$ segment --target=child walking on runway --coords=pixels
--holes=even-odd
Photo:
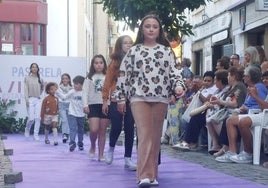
[[[58,145],[58,133],[57,129],[58,119],[58,99],[55,95],[57,88],[57,84],[52,82],[50,82],[46,85],[46,89],[45,90],[48,95],[43,99],[41,111],[41,121],[42,123],[45,127],[45,142],[46,144],[50,144],[50,142],[48,138],[50,128],[52,127],[52,129],[54,140],[54,144],[55,146]]]
[[[106,135],[106,131],[108,124],[109,126],[110,121],[108,116],[102,113],[102,103],[103,105],[102,93],[103,83],[104,83],[107,66],[105,59],[102,55],[95,55],[92,60],[88,76],[85,80],[83,86],[82,99],[83,103],[84,111],[88,116],[89,128],[90,132],[89,134],[91,145],[89,152],[89,156],[93,158],[95,157],[96,143],[97,138],[98,140],[98,161],[105,161],[103,154],[105,145]]]
[[[72,88],[71,78],[69,74],[68,73],[64,73],[61,77],[61,81],[58,89],[56,95],[59,99],[59,114],[60,118],[59,118],[61,126],[62,132],[62,142],[65,143],[66,143],[69,137],[69,132],[70,132],[69,128],[68,117],[68,111],[70,102],[68,98],[67,99],[63,99],[59,94],[63,94],[64,95],[68,93],[73,87]]]

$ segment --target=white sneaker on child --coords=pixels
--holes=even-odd
[[[30,136],[30,130],[26,128],[25,127],[25,131],[24,134],[26,138],[29,138]]]
[[[113,160],[113,158],[114,148],[112,147],[110,147],[106,155],[105,160],[106,164],[112,164]]]
[[[125,157],[125,167],[124,165],[125,169],[127,169],[131,171],[135,171],[137,169],[137,165],[132,161],[130,157]]]
[[[38,135],[34,135],[34,139],[35,141],[39,141],[40,139]]]

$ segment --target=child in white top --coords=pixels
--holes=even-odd
[[[95,55],[91,61],[91,65],[87,79],[85,79],[83,86],[83,94],[82,96],[84,111],[88,116],[89,127],[90,131],[89,138],[90,136],[91,146],[89,152],[90,158],[94,158],[95,154],[96,144],[96,140],[98,139],[98,161],[104,161],[103,153],[104,151],[106,136],[106,131],[108,124],[109,126],[110,121],[108,116],[102,113],[102,106],[103,102],[102,95],[102,88],[104,83],[107,66],[105,59],[102,55]]]
[[[70,132],[70,138],[69,149],[72,153],[76,147],[76,135],[78,135],[78,142],[77,144],[79,148],[79,150],[84,150],[83,143],[84,130],[85,116],[83,109],[82,98],[82,89],[84,81],[84,77],[82,76],[76,76],[73,80],[73,82],[74,88],[70,90],[67,94],[57,93],[63,100],[63,101],[67,100],[70,101],[69,107],[68,110],[68,117]]]
[[[64,73],[61,77],[61,81],[59,87],[56,94],[57,96],[59,99],[59,108],[60,122],[62,130],[62,139],[63,143],[66,143],[68,139],[70,130],[69,131],[68,115],[68,111],[70,102],[68,98],[64,100],[63,99],[61,96],[62,95],[57,94],[58,93],[60,93],[64,95],[68,93],[73,87],[72,88],[71,78],[69,74],[68,73]]]

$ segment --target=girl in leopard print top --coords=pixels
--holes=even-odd
[[[125,114],[126,110],[126,99],[129,99],[131,108],[137,129],[138,143],[137,179],[140,187],[144,187],[158,184],[157,180],[158,174],[158,163],[160,148],[160,140],[165,116],[167,111],[167,106],[169,101],[169,97],[172,93],[178,97],[184,96],[184,86],[181,74],[181,71],[176,68],[175,56],[164,35],[159,18],[154,13],[146,16],[142,19],[134,46],[128,51],[121,64],[117,85],[118,109],[120,113]]]

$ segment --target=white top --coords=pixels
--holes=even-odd
[[[103,104],[102,94],[102,90],[105,78],[105,75],[103,74],[96,74],[92,76],[92,80],[88,79],[89,78],[85,79],[85,80],[83,84],[82,95],[83,107],[87,107],[88,105],[95,104]]]
[[[69,101],[70,103],[69,98],[64,99],[61,94],[66,95],[72,88],[73,87],[69,85],[65,86],[62,84],[60,84],[58,89],[56,93],[57,98],[58,96],[59,102],[69,103]]]
[[[218,89],[215,84],[211,87],[209,88],[204,88],[201,92],[201,94],[205,97],[209,96],[207,95],[211,95],[215,94]]]
[[[68,113],[70,115],[72,115],[76,117],[84,117],[85,115],[83,111],[82,95],[82,91],[76,91],[75,89],[71,89],[67,94],[64,94],[57,91],[57,95],[60,96],[63,101],[64,101],[68,100],[70,103]]]
[[[24,83],[24,91],[25,101],[28,102],[29,102],[29,98],[32,97],[41,98],[41,95],[43,91],[43,81],[41,78],[41,84],[39,83],[38,78],[39,77],[30,75],[26,77],[25,76]]]

